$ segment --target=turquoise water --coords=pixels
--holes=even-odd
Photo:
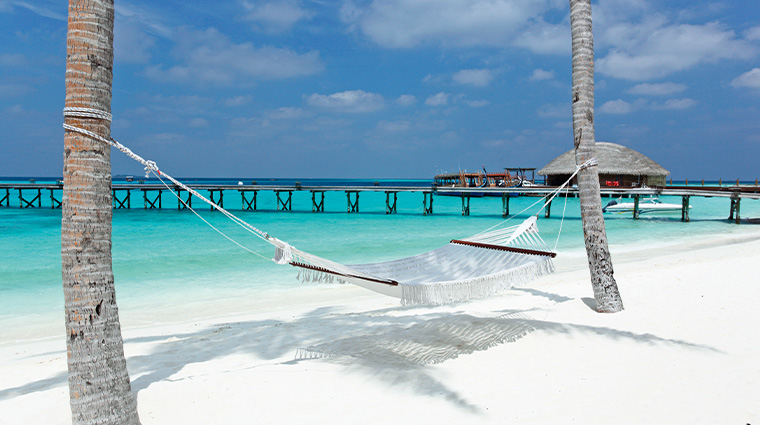
[[[269,291],[298,291],[305,285],[295,281],[296,271],[288,266],[280,266],[251,254],[228,241],[188,211],[176,211],[176,199],[165,194],[163,210],[143,210],[141,198],[133,198],[132,210],[115,210],[113,222],[113,265],[120,309],[147,309],[181,305],[191,300],[198,302],[250,297]],[[433,215],[422,215],[422,192],[398,193],[398,214],[385,215],[385,193],[360,193],[360,213],[346,214],[347,202],[345,192],[326,192],[325,213],[311,213],[311,194],[307,191],[293,193],[293,212],[277,211],[274,192],[259,192],[258,211],[240,211],[240,195],[231,191],[224,197],[225,206],[247,222],[306,251],[344,263],[360,263],[386,260],[417,254],[446,244],[450,239],[468,236],[502,222],[500,198],[472,198],[470,217],[461,217],[461,199],[454,197],[435,196]],[[64,316],[60,268],[60,211],[47,208],[19,209],[16,194],[12,194],[11,207],[0,207],[0,328],[14,320]],[[628,215],[606,216],[607,233],[612,250],[633,246],[664,245],[707,235],[739,233],[748,226],[728,223],[729,200],[724,198],[692,198],[691,223],[681,223],[679,213],[668,216],[648,217],[635,221]],[[556,244],[561,223],[563,228],[557,247],[560,253],[583,251],[583,242],[578,199],[567,198],[565,220],[561,218],[565,200],[558,197],[553,206],[551,219],[540,215],[539,228],[550,247]],[[195,199],[194,205],[202,216],[233,238],[267,258],[271,257],[273,249]],[[742,217],[760,217],[760,201],[744,200],[741,207]],[[511,198],[510,211],[515,214],[538,199],[529,197]],[[680,198],[661,197],[662,202],[680,203]],[[423,181],[415,181],[408,184],[428,184]],[[512,220],[516,224],[526,214]]]

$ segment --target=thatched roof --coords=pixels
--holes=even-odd
[[[639,175],[654,176],[666,176],[671,173],[646,156],[622,145],[606,142],[597,142],[595,145],[598,162],[599,174]],[[575,151],[571,150],[559,156],[536,172],[540,175],[569,175],[575,172]]]

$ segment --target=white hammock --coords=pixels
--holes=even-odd
[[[276,247],[274,260],[279,264],[289,264],[302,269],[298,276],[301,281],[348,282],[387,295],[399,298],[403,304],[442,304],[486,297],[534,279],[554,271],[552,259],[556,254],[549,252],[536,227],[536,216],[531,216],[520,225],[485,233],[462,240],[453,240],[449,244],[438,249],[414,256],[386,262],[352,265],[343,265],[300,250],[276,238],[271,241]]]
[[[146,160],[115,140],[108,140],[92,132],[63,123],[66,130],[74,131],[113,146],[145,166],[146,176],[152,172],[163,182],[163,177],[207,203],[256,236],[275,246],[274,261],[279,264],[289,264],[301,269],[298,278],[302,281],[348,282],[383,294],[399,298],[403,304],[441,304],[486,297],[555,271],[552,259],[557,254],[549,251],[539,234],[536,224],[537,213],[517,226],[492,229],[462,240],[453,240],[446,246],[415,256],[392,261],[371,264],[343,265],[300,250],[252,226],[159,169],[155,162]],[[105,112],[83,108],[64,108],[64,116],[110,120],[112,115]],[[566,183],[547,196],[555,197],[574,178],[575,172]],[[595,158],[577,168],[576,173],[582,168],[596,164]],[[182,203],[182,199],[172,190]]]

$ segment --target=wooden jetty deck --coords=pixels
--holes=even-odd
[[[502,216],[510,215],[509,205],[511,197],[517,195],[543,197],[557,188],[548,186],[520,187],[489,187],[477,188],[422,186],[312,186],[297,183],[293,185],[220,185],[206,184],[188,185],[222,207],[225,193],[237,192],[241,198],[242,211],[258,211],[258,192],[272,192],[276,198],[276,210],[281,211],[292,211],[292,198],[294,193],[306,192],[311,195],[313,212],[325,212],[325,192],[345,192],[348,213],[359,213],[359,199],[362,192],[384,192],[386,196],[386,214],[397,213],[397,194],[403,192],[418,192],[423,195],[422,214],[432,214],[434,195],[460,196],[462,203],[462,215],[469,215],[471,198],[485,195],[502,197]],[[637,206],[639,198],[651,196],[680,196],[682,200],[682,221],[689,221],[689,198],[694,197],[717,197],[729,199],[729,219],[740,223],[740,208],[742,199],[760,199],[760,186],[667,186],[666,187],[640,188],[601,187],[601,194],[605,197],[623,197],[632,198]],[[61,207],[62,184],[16,183],[0,183],[0,207],[11,207],[12,193],[17,195],[19,208],[42,208],[42,196],[49,197],[49,202],[45,202],[47,206],[54,209]],[[133,193],[138,193],[137,204],[141,200],[144,209],[163,209],[162,194],[170,190],[160,184],[113,183],[112,187],[113,209],[133,209]],[[192,207],[192,195],[177,187],[169,186],[183,199],[175,204],[177,209]],[[577,196],[578,188],[568,188],[566,196]],[[548,218],[551,213],[551,203],[545,208],[545,214]],[[638,218],[638,210],[634,208],[633,217]]]

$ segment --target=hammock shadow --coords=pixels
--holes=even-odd
[[[567,324],[535,320],[522,311],[496,311],[497,317],[479,317],[459,312],[452,313],[423,307],[397,307],[351,314],[339,313],[329,307],[324,307],[291,321],[264,320],[222,324],[195,332],[170,337],[162,336],[127,340],[128,344],[143,342],[158,342],[148,354],[128,358],[130,374],[134,377],[132,388],[136,393],[158,382],[176,379],[193,379],[173,377],[187,365],[204,362],[234,354],[254,355],[258,360],[254,366],[247,365],[246,369],[272,365],[278,365],[300,371],[299,363],[310,361],[324,361],[345,366],[347,373],[366,374],[369,379],[378,380],[389,386],[400,386],[426,396],[441,396],[457,407],[472,413],[482,412],[479,407],[466,400],[464,396],[435,377],[433,365],[508,343],[515,343],[530,334],[539,331],[557,334],[583,333],[647,344],[664,344],[685,348],[718,351],[709,347],[647,334],[637,334],[608,328]]]

